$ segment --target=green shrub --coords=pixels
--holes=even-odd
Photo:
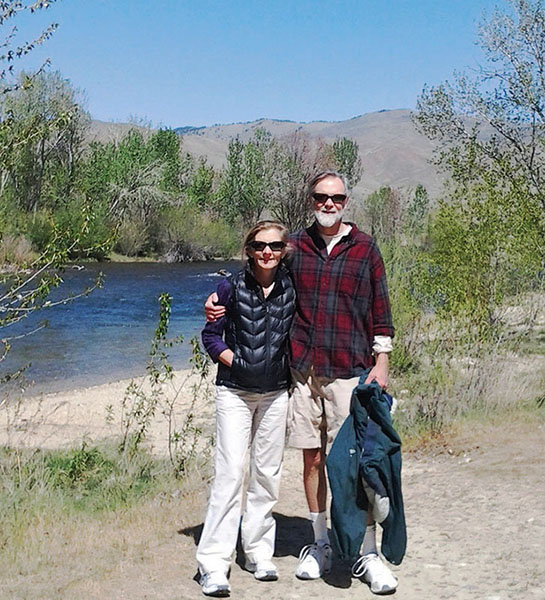
[[[53,219],[50,213],[41,211],[27,217],[26,228],[27,234],[32,243],[34,249],[38,252],[43,252],[52,240],[54,235],[54,224]]]
[[[113,227],[108,215],[106,207],[100,204],[92,206],[92,211],[88,204],[81,198],[67,203],[54,214],[54,222],[58,231],[64,232],[67,240],[77,240],[76,244],[70,251],[70,259],[85,258],[93,258],[101,261],[107,256],[111,249],[113,242]]]
[[[167,461],[152,457],[143,447],[132,458],[129,466],[115,444],[89,445],[83,441],[80,447],[64,450],[25,450],[9,448],[0,448],[0,479],[1,483],[0,506],[3,514],[11,516],[9,512],[51,510],[96,512],[131,505],[143,496],[156,493],[170,476]]]
[[[4,235],[0,240],[0,265],[9,264],[22,266],[31,262],[36,256],[32,249],[32,244],[27,238],[21,235]]]
[[[115,466],[113,461],[105,457],[103,453],[96,447],[88,448],[84,442],[80,448],[66,453],[53,454],[46,458],[46,469],[50,474],[54,486],[65,489],[73,489],[79,486],[89,490],[97,487],[113,473]]]

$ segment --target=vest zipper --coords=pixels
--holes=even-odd
[[[268,300],[265,297],[266,324],[266,367],[265,376],[268,381],[270,374],[271,353],[270,332],[270,316]]]

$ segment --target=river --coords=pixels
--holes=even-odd
[[[64,305],[38,311],[16,330],[4,329],[0,335],[5,337],[34,329],[39,322],[48,319],[49,326],[35,333],[12,342],[12,349],[1,367],[4,373],[26,364],[25,378],[32,393],[59,391],[98,384],[135,376],[145,372],[149,349],[159,312],[158,296],[165,291],[172,296],[172,312],[169,331],[170,336],[183,335],[184,341],[169,350],[170,362],[176,368],[186,367],[191,353],[190,338],[199,334],[204,323],[203,302],[221,278],[220,270],[235,272],[241,267],[239,261],[172,264],[152,263],[87,263],[82,270],[68,267],[63,275],[64,283],[51,295],[52,299],[79,292],[93,283],[100,270],[105,274],[104,285],[87,296]]]

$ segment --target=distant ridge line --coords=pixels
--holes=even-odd
[[[174,127],[173,130],[181,135],[195,131],[209,128],[239,125],[248,125],[265,121],[279,123],[290,123],[304,125],[316,123],[322,123],[333,124],[358,119],[367,115],[405,110],[409,110],[407,109],[397,108],[399,109],[382,109],[368,113],[362,113],[346,119],[340,120],[331,120],[319,119],[308,121],[297,121],[290,119],[285,119],[262,117],[251,120],[226,123],[217,123],[207,126],[203,125],[201,126],[185,125],[187,126]]]

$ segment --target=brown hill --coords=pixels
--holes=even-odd
[[[238,135],[242,140],[247,140],[259,127],[269,131],[276,137],[282,137],[300,130],[312,137],[320,137],[330,142],[340,137],[348,137],[358,143],[364,171],[364,175],[356,191],[365,194],[386,185],[398,188],[413,188],[421,182],[435,198],[441,194],[443,178],[435,166],[430,163],[433,152],[433,144],[426,138],[417,132],[411,120],[409,110],[392,110],[367,114],[344,121],[336,122],[320,122],[302,123],[262,119],[254,122],[212,126],[187,133],[183,136],[185,150],[193,154],[206,156],[214,166],[219,167],[224,163],[225,154],[229,140]]]

